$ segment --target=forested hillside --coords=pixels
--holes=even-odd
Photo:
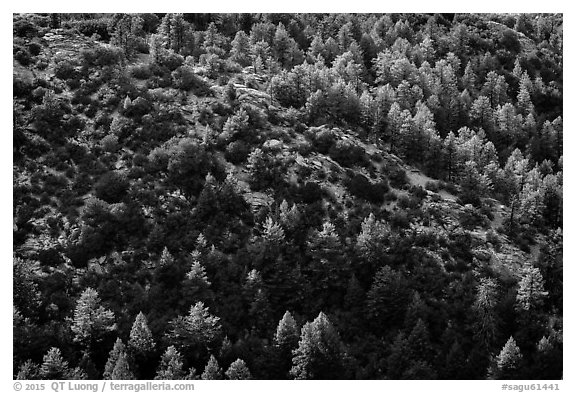
[[[562,379],[563,22],[558,14],[14,14],[13,19],[13,279],[14,378],[27,379]]]

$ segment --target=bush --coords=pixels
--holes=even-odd
[[[147,64],[139,64],[131,67],[129,71],[131,76],[137,79],[141,80],[145,80],[149,79],[152,75],[152,72],[149,65]]]
[[[109,203],[116,203],[121,201],[126,194],[129,187],[129,184],[126,177],[114,171],[104,174],[95,185],[95,193],[96,197]]]
[[[201,78],[194,73],[192,68],[188,66],[181,66],[172,72],[172,78],[174,87],[186,91],[192,90],[196,95],[208,95],[210,91],[210,86]]]
[[[84,67],[99,66],[110,66],[122,63],[124,59],[124,54],[122,49],[115,47],[110,47],[98,46],[93,49],[84,49],[80,53]]]
[[[100,142],[103,149],[107,152],[113,153],[117,151],[119,148],[118,137],[115,135],[109,134],[102,138],[101,142]]]
[[[42,49],[42,45],[39,43],[35,41],[31,41],[27,46],[29,52],[32,56],[36,56],[39,55]]]
[[[110,19],[108,18],[99,18],[95,19],[89,19],[75,20],[66,22],[66,25],[77,30],[82,34],[87,37],[91,37],[95,34],[101,37],[101,39],[107,42],[110,40],[110,34],[108,30]]]
[[[318,152],[323,154],[327,154],[332,146],[336,143],[337,136],[333,130],[327,129],[323,129],[316,133],[317,134],[313,134],[313,141],[314,145]]]
[[[234,164],[239,164],[245,161],[248,156],[250,152],[250,146],[242,141],[238,140],[234,141],[227,145],[226,149],[225,156],[227,160]]]
[[[392,186],[396,188],[401,188],[408,183],[408,179],[406,173],[406,171],[401,168],[397,167],[393,167],[388,173],[388,177]]]
[[[425,185],[426,190],[437,193],[440,190],[439,185],[437,181],[428,181]]]
[[[33,88],[33,85],[27,81],[23,79],[21,79],[15,75],[13,81],[13,95],[17,97],[27,97],[31,92]]]
[[[361,174],[352,174],[352,176],[347,178],[344,183],[349,192],[353,195],[357,197],[373,203],[380,203],[384,202],[385,195],[389,190],[388,184],[384,181],[372,184],[368,178]]]
[[[30,64],[31,62],[31,56],[27,49],[21,46],[15,46],[14,49],[13,53],[14,59],[16,59],[21,65],[26,66]]]
[[[351,143],[351,142],[343,140],[339,140],[330,148],[329,153],[330,157],[342,165],[347,167],[351,167],[355,165],[362,166],[366,164],[367,160],[365,154],[365,149],[362,147]]]
[[[172,52],[165,52],[160,58],[159,60],[160,66],[163,66],[167,68],[171,71],[175,71],[178,67],[182,66],[184,62],[184,57],[176,53]]]
[[[125,113],[126,116],[131,117],[135,116],[138,117],[142,117],[150,112],[152,108],[152,104],[147,100],[141,97],[137,97],[126,110]]]
[[[307,204],[311,204],[316,202],[322,200],[323,191],[321,187],[318,183],[314,182],[306,182],[300,189],[300,194],[303,202]]]
[[[427,193],[425,189],[424,189],[420,186],[412,186],[411,188],[410,186],[409,192],[416,198],[420,200],[421,200],[427,197]]]

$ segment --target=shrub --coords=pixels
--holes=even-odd
[[[183,65],[184,61],[184,57],[176,53],[169,51],[170,52],[166,51],[168,52],[163,53],[159,60],[160,65],[165,67],[169,69],[170,71],[174,71],[179,67]]]
[[[192,90],[196,95],[207,95],[210,91],[210,86],[201,78],[194,73],[192,68],[188,66],[181,66],[172,72],[172,78],[174,86],[179,89],[186,91]]]
[[[26,66],[30,64],[31,62],[31,56],[27,49],[25,47],[21,46],[15,46],[14,49],[13,53],[14,59],[16,59],[21,65]]]
[[[108,152],[113,153],[117,151],[119,147],[118,141],[118,137],[115,135],[109,134],[102,138],[101,142],[100,142],[103,149]]]
[[[226,149],[225,156],[227,160],[234,164],[239,164],[245,161],[248,156],[250,152],[250,146],[242,141],[238,140],[232,142],[227,145]]]
[[[420,186],[412,186],[411,188],[410,186],[409,192],[416,198],[420,200],[425,199],[423,198],[427,197],[427,193],[425,189],[424,189]]]
[[[390,224],[392,229],[406,229],[410,226],[410,221],[406,212],[401,210],[400,211],[396,211],[391,215],[390,220]]]
[[[114,65],[119,64],[124,60],[124,54],[122,49],[115,47],[110,47],[98,46],[92,49],[84,49],[80,53],[84,67],[99,66],[110,66]]]
[[[33,86],[31,83],[23,79],[21,79],[15,75],[13,81],[13,95],[17,97],[26,97],[32,92]]]
[[[131,76],[137,79],[141,80],[145,80],[149,79],[152,75],[152,72],[149,65],[147,64],[139,64],[132,66],[129,71]]]
[[[32,56],[36,56],[39,55],[42,49],[42,45],[39,43],[35,41],[31,41],[27,46],[29,52]]]
[[[406,173],[406,171],[399,167],[393,167],[388,173],[388,177],[392,186],[396,188],[401,188],[408,183],[408,179]]]
[[[314,145],[318,152],[323,154],[327,154],[332,146],[336,143],[337,137],[334,131],[327,129],[322,129],[317,133],[313,135],[313,141]]]
[[[303,202],[307,204],[311,204],[315,202],[320,201],[322,198],[323,191],[321,187],[318,183],[314,182],[306,182],[300,189],[300,194]]]
[[[110,40],[110,34],[108,30],[110,19],[108,18],[98,18],[96,19],[86,19],[76,20],[65,22],[68,26],[77,30],[82,34],[87,37],[91,37],[95,34],[101,37],[102,40],[106,41],[106,42]]]
[[[373,203],[380,203],[384,202],[385,194],[389,191],[389,187],[387,183],[383,181],[375,184],[372,184],[368,178],[361,174],[352,174],[352,176],[347,178],[344,183],[349,192],[353,195],[357,197]]]
[[[425,185],[426,190],[437,193],[440,190],[439,185],[437,181],[428,181]]]
[[[127,192],[129,184],[125,176],[114,171],[112,171],[102,175],[95,185],[95,193],[96,197],[109,203],[115,203],[120,202]]]
[[[351,143],[351,142],[343,140],[339,140],[330,148],[329,153],[330,157],[342,165],[347,167],[351,167],[355,165],[363,166],[367,162],[365,154],[365,150],[360,146]]]

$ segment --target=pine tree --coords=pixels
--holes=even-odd
[[[190,271],[186,274],[187,279],[193,281],[194,283],[203,287],[210,287],[211,283],[208,278],[204,266],[200,262],[197,257],[198,256],[193,256],[194,260],[191,267]]]
[[[410,355],[413,360],[432,361],[433,351],[432,346],[430,340],[428,328],[422,319],[418,319],[417,323],[412,330],[409,336],[407,341]]]
[[[430,314],[430,309],[422,299],[419,292],[415,291],[413,295],[412,301],[408,307],[406,313],[404,320],[404,325],[407,329],[411,329],[415,327],[419,320],[426,321]]]
[[[174,258],[170,252],[169,251],[167,247],[164,247],[164,248],[160,257],[159,262],[159,266],[167,266],[171,265],[175,262]]]
[[[312,235],[307,243],[308,250],[313,258],[318,261],[330,261],[340,255],[341,245],[339,237],[332,222],[325,222],[323,225],[322,231],[315,231]]]
[[[483,344],[485,350],[489,351],[494,341],[497,332],[496,315],[496,311],[495,310],[497,303],[498,286],[495,280],[491,278],[482,278],[477,288],[476,298],[473,306],[477,320],[476,327],[476,333]]]
[[[183,362],[181,354],[177,350],[174,346],[169,346],[164,353],[161,358],[161,360],[156,373],[155,380],[179,380],[184,379],[185,375],[183,368]]]
[[[249,65],[251,61],[249,54],[250,52],[250,44],[248,35],[243,31],[238,31],[236,34],[234,39],[231,44],[230,57],[233,60],[237,62],[242,66],[245,67]]]
[[[120,338],[117,338],[112,350],[110,351],[109,356],[106,363],[105,368],[103,375],[103,379],[112,379],[112,374],[119,358],[121,354],[126,352],[126,348],[123,342]]]
[[[237,360],[233,362],[225,373],[226,377],[230,380],[248,380],[253,378],[245,362],[241,359],[237,359]]]
[[[501,351],[495,360],[495,364],[490,367],[489,376],[493,379],[518,379],[520,368],[520,363],[522,359],[522,355],[513,337],[510,337]]]
[[[302,327],[298,348],[294,350],[293,365],[290,373],[294,379],[344,379],[346,375],[342,362],[344,355],[344,349],[338,333],[335,328],[324,313],[320,312],[317,318],[312,322],[308,322]]]
[[[390,354],[386,360],[387,366],[387,372],[386,374],[389,379],[400,379],[404,371],[409,367],[411,359],[410,358],[410,349],[407,340],[402,332],[399,332],[395,339],[390,350]]]
[[[131,371],[129,366],[127,354],[125,352],[121,352],[111,374],[111,378],[109,379],[116,380],[131,380],[135,379],[135,378]]]
[[[137,316],[133,324],[130,334],[130,338],[128,344],[135,352],[143,354],[151,352],[155,347],[155,343],[150,330],[148,326],[146,317],[141,311]]]
[[[279,322],[276,332],[274,336],[274,341],[275,345],[281,348],[293,348],[297,345],[299,337],[299,333],[297,324],[295,320],[289,311],[286,311],[282,318]]]
[[[390,228],[381,221],[376,219],[372,212],[368,217],[363,220],[361,227],[361,231],[357,238],[356,247],[361,256],[371,263],[377,262],[384,254],[388,243],[388,239]]]
[[[221,333],[220,318],[210,314],[208,308],[204,306],[203,302],[198,302],[191,307],[187,316],[179,316],[170,322],[171,328],[167,334],[170,342],[180,348],[189,349],[199,346],[204,347],[216,341],[219,337]]]
[[[531,100],[530,93],[525,86],[521,86],[519,92],[517,96],[517,104],[520,115],[526,116],[534,112],[534,106]]]
[[[210,355],[210,358],[205,368],[203,373],[201,375],[201,380],[219,380],[223,379],[222,374],[222,370],[219,365],[217,359],[212,355]]]
[[[459,342],[455,341],[450,348],[446,358],[442,373],[443,379],[452,379],[450,380],[466,379],[466,356]]]
[[[29,359],[22,364],[19,368],[16,378],[16,380],[33,380],[40,379],[40,367]]]
[[[70,370],[68,364],[62,357],[60,349],[52,347],[43,358],[43,362],[40,368],[39,372],[39,376],[43,379],[69,379]]]
[[[491,107],[495,108],[499,105],[503,105],[507,98],[507,93],[508,85],[505,80],[504,76],[498,75],[495,71],[491,71],[487,74],[484,85],[481,92],[489,99]]]
[[[367,312],[369,320],[375,329],[381,332],[385,330],[389,327],[398,326],[403,320],[406,307],[409,300],[409,290],[405,285],[405,281],[402,274],[393,270],[388,266],[384,266],[376,273],[373,284],[367,295]]]
[[[525,267],[522,272],[522,278],[519,284],[516,300],[516,306],[519,311],[529,311],[537,309],[542,306],[544,301],[548,294],[548,292],[544,290],[544,284],[542,276],[539,269],[532,266]]]
[[[277,247],[283,244],[285,240],[285,234],[283,228],[277,223],[271,218],[273,217],[268,216],[263,226],[263,230],[262,237],[270,246]]]
[[[88,287],[81,295],[76,304],[71,329],[74,334],[74,340],[89,348],[93,342],[97,342],[106,334],[117,329],[114,320],[114,313],[100,305],[100,299],[96,290]]]

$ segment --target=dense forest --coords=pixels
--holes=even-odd
[[[22,379],[562,379],[563,234],[562,230],[563,166],[563,18],[553,14],[13,14],[13,376]]]

